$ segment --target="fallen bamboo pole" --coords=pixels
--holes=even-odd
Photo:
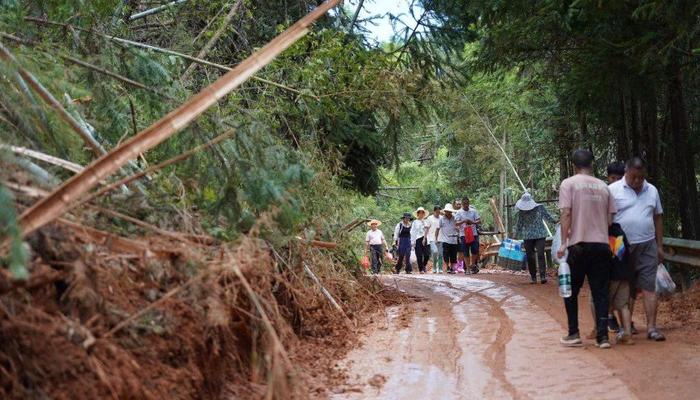
[[[89,63],[74,57],[63,54],[59,54],[58,56],[74,64],[110,77],[132,86],[154,93],[170,100],[175,100],[174,98],[168,95],[146,85],[108,70]],[[33,41],[27,40],[4,32],[0,32],[0,37],[8,39],[27,46],[35,46],[39,43]]]
[[[198,152],[213,146],[230,137],[236,132],[232,130],[226,132],[203,144],[197,146],[177,156],[132,175],[123,178],[117,181],[103,187],[99,190],[91,194],[80,200],[80,204],[83,204],[109,192],[117,188],[127,184],[135,180],[171,165],[186,159]]]
[[[64,55],[60,55],[60,57],[72,63],[105,75],[127,84],[153,93],[170,100],[174,100],[176,99],[154,88],[152,88],[141,83],[128,78],[105,69],[86,62],[71,56]]]
[[[176,0],[169,3],[150,9],[132,15],[128,18],[130,22],[131,21],[137,20],[160,12],[179,4],[186,2],[188,0]]]
[[[56,157],[44,153],[18,146],[10,145],[0,144],[0,149],[6,149],[16,154],[22,155],[46,162],[53,165],[59,166],[69,171],[76,173],[80,172],[85,168],[78,164]]]
[[[105,38],[112,41],[130,46],[137,47],[182,58],[191,62],[216,68],[223,71],[228,72],[234,69],[227,66],[174,51],[154,46],[109,35],[91,30],[75,27],[75,29],[85,32],[91,33]],[[251,79],[302,95],[311,97],[319,101],[318,96],[269,80],[260,77],[252,76]],[[51,21],[33,17],[25,17],[26,21],[42,24],[66,27],[72,27],[72,25]],[[328,0],[332,2],[337,0]]]
[[[225,31],[227,26],[229,25],[240,8],[242,4],[243,0],[237,0],[229,12],[224,19],[223,23],[197,55],[197,58],[203,59],[216,44]],[[191,63],[187,68],[181,77],[181,81],[186,81],[195,70],[198,64],[196,63]]]
[[[77,205],[80,197],[84,195],[101,180],[111,175],[140,154],[154,147],[183,129],[204,112],[272,61],[285,50],[308,33],[310,25],[332,8],[339,4],[340,0],[327,0],[260,49],[179,107],[149,127],[96,160],[87,168],[67,181],[45,198],[40,200],[20,216],[21,232],[25,236],[60,216]]]
[[[176,232],[163,229],[133,217],[116,211],[93,205],[88,205],[88,207],[105,215],[120,219],[160,235],[181,241],[184,241],[194,245],[210,245],[216,242],[216,240],[210,236],[198,235],[194,236],[189,234]]]
[[[181,291],[203,277],[204,273],[196,275],[183,284],[172,289],[160,298],[137,312],[131,315],[119,323],[104,335],[100,338],[106,339],[111,337],[125,327],[148,312],[166,301],[176,295]]]
[[[325,288],[317,277],[306,263],[303,263],[305,273],[318,285],[322,293],[333,307],[338,311],[342,313],[347,318],[342,308],[335,300],[328,290]]]
[[[482,123],[502,153],[511,168],[521,187],[523,191],[527,191],[527,189],[519,175],[515,167],[507,153],[501,144],[496,137],[491,127],[468,98],[465,99],[471,107],[474,112]],[[543,219],[541,224],[543,224],[549,236],[552,236],[552,233],[549,227]]]
[[[18,72],[34,91],[51,107],[56,111],[59,115],[82,139],[87,146],[98,156],[106,154],[104,149],[84,127],[79,124],[50,92],[30,73],[23,68],[7,48],[0,42],[0,58],[14,65]]]
[[[329,249],[333,249],[337,248],[338,244],[337,243],[321,241],[319,240],[307,240],[301,237],[297,236],[296,239],[303,243],[311,245],[313,247],[324,248]]]

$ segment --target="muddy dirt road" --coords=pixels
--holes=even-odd
[[[438,275],[382,276],[383,283],[424,299],[408,306],[390,308],[384,318],[369,329],[362,346],[352,351],[340,365],[348,371],[349,383],[334,395],[334,399],[621,399],[695,398],[699,385],[696,378],[700,365],[700,348],[696,342],[674,341],[675,332],[669,332],[669,342],[652,343],[645,340],[643,334],[636,336],[637,344],[630,346],[616,346],[611,350],[599,350],[588,340],[584,348],[562,348],[557,341],[564,331],[565,315],[554,285],[526,285],[524,277],[500,274],[480,274],[472,277]],[[581,312],[582,332],[588,332],[592,326],[584,308]],[[585,305],[588,300],[583,296],[580,301]]]

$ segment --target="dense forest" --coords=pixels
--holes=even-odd
[[[298,239],[338,242],[342,249],[329,258],[318,257],[319,276],[338,280],[341,301],[358,313],[365,306],[348,301],[356,287],[346,283],[362,275],[356,262],[362,250],[360,234],[340,235],[339,230],[355,219],[375,218],[395,223],[402,212],[448,202],[467,194],[485,215],[493,197],[502,213],[527,187],[539,200],[556,199],[559,181],[572,174],[570,155],[575,148],[592,149],[600,177],[609,162],[641,156],[649,162],[649,181],[659,187],[664,207],[667,236],[700,240],[700,2],[682,0],[605,2],[589,0],[408,0],[409,12],[401,18],[392,14],[394,38],[381,44],[371,40],[371,29],[380,16],[360,17],[362,8],[385,0],[349,0],[320,17],[308,32],[279,56],[157,147],[134,155],[96,189],[64,208],[77,220],[128,238],[172,231],[238,245],[254,237],[286,252],[283,257],[302,265]],[[4,261],[15,279],[31,277],[38,251],[34,237],[23,233],[23,215],[35,202],[153,124],[236,67],[323,2],[319,0],[268,0],[156,1],[0,0],[0,214]],[[300,338],[303,313],[275,294],[282,320],[288,320]],[[12,384],[3,376],[4,390],[18,398],[32,391],[32,377]],[[0,369],[11,371],[14,354],[0,356]]]

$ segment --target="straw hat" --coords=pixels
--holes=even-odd
[[[376,219],[372,219],[366,224],[369,226],[376,224],[378,226],[379,226],[383,223],[382,222]]]
[[[451,203],[447,203],[443,209],[443,211],[448,212],[455,213],[458,211],[454,209]]]
[[[425,214],[427,214],[426,210],[422,207],[418,207],[415,212],[416,217],[418,216],[419,212],[423,212],[425,216]]]
[[[529,192],[525,192],[521,197],[516,203],[515,207],[523,211],[529,211],[537,207],[539,204],[534,201],[534,200]]]

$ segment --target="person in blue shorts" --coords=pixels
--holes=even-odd
[[[479,239],[477,226],[481,223],[480,215],[476,209],[470,205],[470,199],[465,195],[462,200],[462,209],[457,212],[455,217],[457,226],[459,231],[459,244],[465,259],[465,273],[471,272],[473,274],[480,272],[477,264],[479,256]],[[470,268],[466,268],[467,264]]]

